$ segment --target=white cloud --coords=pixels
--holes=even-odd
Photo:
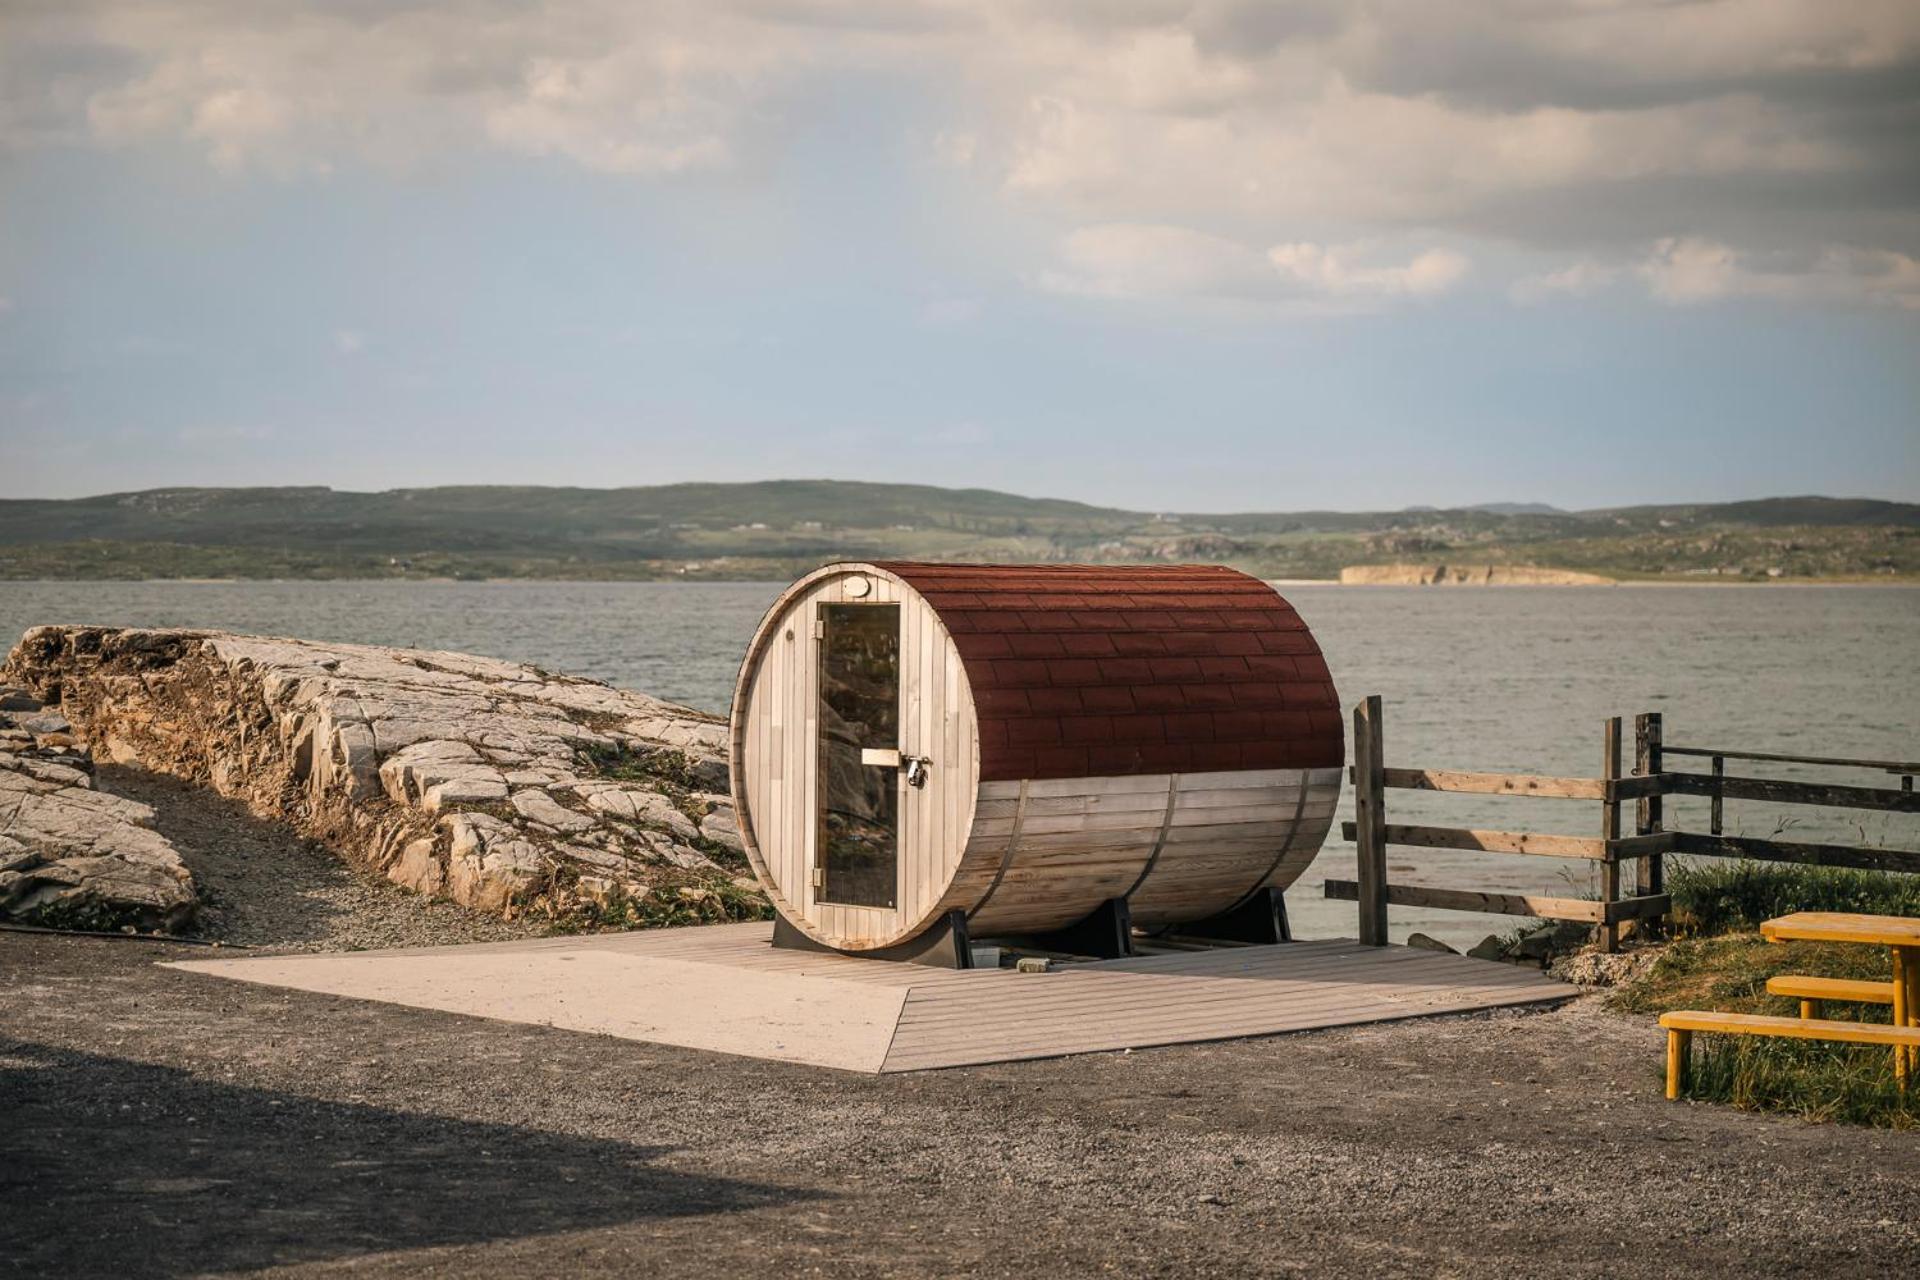
[[[654,48],[628,49],[595,59],[542,58],[528,68],[519,93],[490,110],[485,121],[489,137],[526,154],[560,154],[587,168],[612,173],[659,175],[724,165],[730,157],[728,104],[704,96],[681,79],[691,71],[679,56],[663,56]]]
[[[1684,225],[1697,239],[1647,277],[1662,297],[1682,300],[1704,289],[1838,296],[1841,275],[1891,273],[1920,248],[1920,157],[1910,139],[1920,102],[1920,5],[1898,0],[1732,0],[1682,4],[1610,0],[1140,0],[1096,6],[1069,0],[455,0],[433,5],[379,0],[70,0],[9,13],[0,52],[0,142],[131,147],[189,142],[221,169],[315,174],[345,164],[416,165],[462,150],[498,148],[646,181],[735,165],[793,129],[794,89],[880,77],[921,88],[945,118],[933,125],[932,157],[1026,209],[1086,228],[1235,227],[1225,246],[1175,232],[1108,232],[1077,247],[1104,265],[1054,272],[1055,286],[1164,291],[1163,271],[1232,293],[1252,271],[1244,244],[1459,241],[1520,243],[1610,264]],[[1296,289],[1332,296],[1409,296],[1451,285],[1462,264],[1445,256],[1386,265],[1288,252],[1267,267]],[[1742,255],[1745,281],[1757,256],[1801,254],[1811,286],[1727,285],[1704,244]],[[1574,266],[1515,283],[1516,299],[1585,296],[1607,282]],[[1836,267],[1820,245],[1869,245]],[[1866,283],[1857,297],[1901,296],[1905,286]]]
[[[1106,224],[1079,228],[1065,236],[1059,247],[1062,267],[1043,274],[1041,283],[1052,292],[1102,298],[1189,296],[1250,296],[1271,282],[1272,274],[1258,252],[1228,239],[1183,227],[1152,224]]]
[[[11,313],[14,309],[14,301],[8,296],[0,295],[0,317]]]
[[[1680,304],[1703,302],[1727,296],[1739,286],[1741,274],[1737,252],[1726,245],[1694,238],[1675,238],[1660,242],[1639,269],[1651,293],[1663,301]]]
[[[1465,277],[1470,265],[1463,255],[1446,249],[1427,249],[1402,266],[1362,266],[1351,261],[1348,253],[1309,243],[1291,243],[1271,248],[1266,256],[1278,272],[1310,289],[1333,297],[1360,296],[1425,296],[1444,292]]]
[[[1658,242],[1637,270],[1653,297],[1669,304],[1690,305],[1746,297],[1782,300],[1885,304],[1908,309],[1920,309],[1920,260],[1902,253],[1829,245],[1812,254],[1753,255],[1714,241],[1697,238],[1670,238]]]
[[[1366,246],[1331,247],[1303,242],[1281,244],[1262,252],[1231,239],[1184,227],[1159,224],[1107,224],[1080,228],[1066,236],[1060,246],[1061,267],[1043,274],[1041,284],[1053,292],[1099,298],[1206,297],[1251,300],[1327,300],[1348,301],[1434,295],[1446,291],[1465,277],[1469,264],[1462,254],[1443,248],[1425,249],[1400,265],[1366,260]]]
[[[350,329],[343,329],[335,332],[333,336],[333,345],[338,354],[349,357],[357,355],[365,349],[367,341],[365,333]]]
[[[978,135],[968,131],[943,131],[935,136],[933,143],[934,154],[941,163],[956,169],[963,169],[972,165],[978,155],[980,142]]]
[[[1603,291],[1613,285],[1622,274],[1619,268],[1592,261],[1580,261],[1560,269],[1521,277],[1510,286],[1509,293],[1513,300],[1524,305],[1538,304],[1555,298],[1584,298]]]
[[[216,167],[286,173],[324,171],[347,159],[410,166],[452,148],[496,146],[525,154],[561,156],[590,170],[660,176],[729,162],[732,135],[778,85],[812,65],[811,48],[833,44],[826,34],[804,36],[781,20],[755,17],[750,4],[707,6],[692,0],[633,6],[606,0],[554,0],[545,4],[474,0],[439,6],[301,0],[264,7],[246,0],[80,0],[65,14],[49,7],[20,21],[16,34],[56,58],[84,40],[100,53],[89,92],[68,85],[60,101],[78,104],[78,127],[100,143],[119,147],[180,138],[199,144]],[[0,132],[16,141],[74,133],[39,122],[29,132],[26,108],[17,98],[0,107]],[[41,90],[35,75],[17,77],[18,92]]]

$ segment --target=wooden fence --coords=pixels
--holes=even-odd
[[[1664,882],[1664,854],[1673,853],[1920,872],[1920,851],[1724,835],[1723,804],[1729,799],[1912,813],[1920,812],[1920,799],[1911,784],[1920,764],[1666,745],[1659,713],[1636,716],[1634,773],[1622,774],[1622,721],[1618,716],[1604,721],[1600,775],[1575,777],[1385,767],[1382,699],[1373,695],[1353,709],[1356,819],[1342,828],[1357,848],[1357,880],[1327,880],[1326,897],[1358,902],[1360,941],[1384,946],[1389,905],[1497,913],[1594,924],[1606,951],[1617,950],[1622,923],[1638,919],[1665,919],[1672,909]],[[1574,859],[1599,863],[1601,887],[1598,899],[1565,898],[1390,883],[1386,876],[1386,848],[1391,845]],[[1385,795],[1393,789],[1564,799],[1598,804],[1596,837],[1389,823]],[[1881,770],[1902,776],[1898,790],[1727,776],[1728,759]],[[1710,832],[1696,833],[1667,829],[1663,800],[1668,795],[1704,796],[1710,799]],[[1668,756],[1707,758],[1711,769],[1706,774],[1668,770]],[[1633,834],[1623,834],[1624,806],[1634,804]]]

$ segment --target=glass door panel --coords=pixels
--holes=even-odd
[[[817,899],[824,902],[888,908],[895,906],[898,872],[900,608],[897,604],[821,604],[819,608],[819,819]],[[865,763],[876,752],[891,753],[890,764]]]

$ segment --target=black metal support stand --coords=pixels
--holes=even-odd
[[[1104,959],[1117,959],[1132,955],[1130,910],[1124,898],[1109,899],[1080,921],[1056,931],[1021,937],[1021,944],[1036,949]]]
[[[1282,891],[1269,886],[1263,888],[1237,907],[1202,921],[1177,926],[1170,931],[1178,936],[1198,939],[1259,944],[1274,944],[1293,940]]]
[[[856,952],[830,947],[809,937],[776,913],[772,945],[778,948],[843,955],[855,958],[914,963],[940,968],[969,969],[973,967],[971,945],[965,913],[954,909],[941,921],[914,939],[882,949]]]
[[[879,950],[856,952],[830,947],[807,936],[783,916],[776,915],[772,944],[780,948],[959,969],[973,968],[972,942],[965,913],[956,909],[917,938]],[[1099,959],[1115,959],[1133,956],[1131,914],[1125,899],[1109,899],[1076,923],[1051,932],[1010,937],[1006,940],[1022,948]],[[1195,940],[1267,945],[1293,940],[1281,891],[1267,887],[1233,909],[1210,918],[1170,929],[1170,935]]]

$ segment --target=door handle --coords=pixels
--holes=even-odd
[[[862,766],[900,769],[904,771],[907,783],[914,788],[924,787],[932,764],[930,757],[905,754],[895,749],[875,748],[862,748],[861,759]]]

